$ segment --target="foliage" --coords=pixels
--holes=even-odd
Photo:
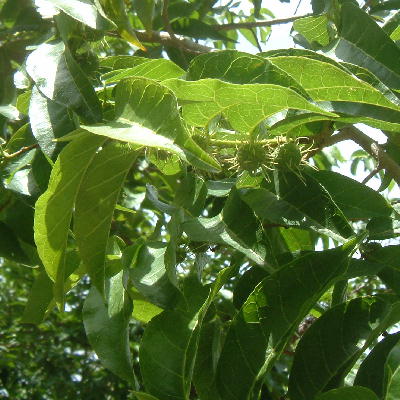
[[[0,2],[0,67],[3,83],[0,89],[0,231],[1,283],[7,293],[2,300],[1,336],[5,338],[0,366],[2,384],[12,398],[91,398],[101,392],[105,398],[136,397],[140,400],[265,400],[393,399],[398,398],[399,368],[397,323],[400,319],[398,254],[399,211],[397,201],[386,196],[400,180],[400,79],[399,16],[395,2],[368,2],[361,9],[355,1],[312,1],[313,14],[278,20],[257,0],[249,17],[237,4],[204,0],[139,1],[105,0],[4,0]],[[292,22],[295,49],[262,51],[272,26]],[[349,139],[361,148],[353,153],[351,170],[357,177],[346,177],[335,144]],[[363,125],[378,129],[387,141],[381,145],[362,132]],[[236,51],[239,33],[253,45],[257,54]],[[53,384],[75,376],[74,369],[82,380],[55,391]],[[369,175],[360,183],[358,165],[363,165]],[[379,183],[377,191],[367,185],[372,177]],[[101,369],[92,351],[110,372]]]

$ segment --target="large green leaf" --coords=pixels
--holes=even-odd
[[[346,102],[355,103],[363,103],[381,107],[387,109],[386,113],[391,113],[391,110],[399,111],[399,106],[388,99],[377,89],[365,82],[358,79],[351,74],[330,63],[306,57],[274,57],[269,60],[286,72],[299,82],[311,97],[316,101]],[[349,108],[349,113],[351,113],[350,105]]]
[[[329,44],[330,39],[328,23],[328,18],[326,14],[322,15],[316,16],[311,16],[303,18],[297,19],[293,24],[293,29],[298,32],[311,44],[315,42],[320,45],[325,46]]]
[[[312,325],[304,335],[297,346],[289,381],[289,393],[292,400],[308,400],[322,392],[339,386],[346,375],[359,357],[380,334],[400,318],[400,303],[393,298],[361,297],[339,305],[329,310]]]
[[[176,399],[187,400],[189,396],[200,331],[203,319],[209,307],[220,289],[230,276],[232,271],[231,267],[221,271],[216,280],[211,286],[201,286],[195,277],[188,277],[183,284],[183,294],[179,304],[174,310],[167,310],[152,319],[146,328],[142,339],[140,351],[140,363],[143,380],[148,393],[152,394],[161,400],[169,400]]]
[[[107,296],[108,304],[104,305],[104,298],[93,285],[84,303],[83,310],[83,320],[88,338],[89,342],[95,351],[104,366],[123,379],[133,384],[135,380],[132,364],[129,343],[129,323],[132,311],[132,303],[123,286],[122,277],[123,273],[122,271],[110,278]]]
[[[311,175],[327,190],[332,198],[348,219],[364,219],[379,216],[390,216],[393,210],[387,201],[379,193],[364,185],[352,179],[338,173],[330,171],[319,171]]]
[[[120,191],[126,176],[136,157],[136,151],[128,144],[117,142],[112,142],[97,153],[89,167],[80,186],[76,200],[74,219],[74,231],[76,240],[82,260],[93,283],[102,294],[104,293],[104,265],[108,238],[113,214]]]
[[[400,333],[390,335],[386,336],[383,340],[378,343],[368,355],[359,367],[354,383],[356,385],[367,387],[374,391],[379,398],[383,400],[392,398],[389,396],[391,384],[399,384],[400,350],[399,342],[400,338]]]
[[[358,386],[353,387],[346,387],[338,389],[334,389],[322,394],[318,396],[315,400],[378,400],[375,394],[370,390],[364,387]]]
[[[298,257],[274,273],[268,276],[256,287],[232,322],[222,352],[218,366],[218,386],[221,396],[224,400],[242,400],[251,398],[251,392],[257,399],[260,381],[275,359],[280,355],[294,331],[320,297],[347,269],[349,258],[359,240],[355,239],[336,249],[320,252],[312,252]]]
[[[280,198],[269,190],[261,188],[257,189],[241,190],[241,196],[243,199],[266,224],[274,224],[285,227],[294,227],[314,231],[320,234],[325,235],[342,242],[344,240],[334,227],[329,227],[323,222],[318,221],[295,205],[286,200]]]
[[[272,63],[268,59],[258,56],[232,50],[226,50],[213,53],[213,52],[198,56],[191,61],[188,71],[186,79],[192,81],[209,78],[220,79],[224,81],[236,84],[252,84],[256,83],[267,84],[274,84],[292,89],[304,96],[309,97],[304,90],[291,76]]]
[[[123,253],[123,264],[128,273],[129,281],[142,295],[152,303],[164,308],[171,308],[175,303],[179,293],[175,286],[169,280],[165,264],[165,254],[167,250],[167,244],[160,242],[153,242],[141,243],[138,241],[133,245],[126,248]]]
[[[184,70],[170,60],[162,59],[155,59],[153,60],[149,60],[133,67],[127,68],[120,70],[113,71],[104,75],[103,78],[107,83],[117,82],[125,78],[134,77],[142,77],[156,80],[157,81],[163,81],[167,79],[177,78],[181,77],[185,74]]]
[[[4,223],[5,222],[0,221],[0,235],[1,239],[0,244],[0,257],[2,257],[22,263],[30,263],[28,258],[21,247],[20,242],[19,244],[18,238],[10,227]]]
[[[215,172],[219,170],[219,165],[214,159],[197,145],[191,138],[186,127],[180,117],[176,98],[170,90],[154,81],[143,78],[130,78],[120,82],[116,88],[116,118],[113,122],[82,127],[92,133],[135,144],[171,151],[183,159],[200,168],[207,169]]]
[[[243,253],[253,261],[262,265],[265,263],[265,247],[262,242],[261,227],[254,214],[250,208],[239,196],[236,189],[232,188],[230,194],[222,212],[214,217],[208,218],[204,217],[194,218],[186,218],[182,225],[182,228],[191,240],[197,242],[204,242],[226,244]]]
[[[188,81],[172,79],[164,82],[176,95],[182,104],[183,116],[192,126],[206,126],[215,116],[222,114],[228,119],[234,129],[240,132],[251,132],[261,121],[278,113],[285,112],[290,109],[300,110],[317,113],[331,117],[335,117],[335,115],[324,110],[311,103],[291,89],[271,84],[249,84],[239,85],[227,83],[216,79],[207,79],[196,81]]]
[[[146,30],[150,31],[152,29],[152,25],[155,8],[155,0],[135,0],[134,3],[134,8],[140,20],[144,26]]]
[[[45,97],[34,87],[32,91],[31,99],[29,109],[30,126],[33,134],[39,144],[42,151],[49,157],[53,157],[58,154],[63,145],[53,140],[66,134],[75,129],[75,125],[66,107],[56,102]]]
[[[83,120],[89,123],[99,122],[102,118],[102,112],[100,103],[88,79],[77,63],[73,58],[69,50],[62,41],[58,41],[42,44],[30,54],[26,62],[26,69],[40,91],[44,95],[51,100],[71,108],[79,114]]]
[[[371,71],[386,84],[391,88],[400,89],[400,50],[387,34],[368,14],[363,11],[356,5],[350,2],[344,2],[341,8],[341,25],[339,31],[339,40],[334,50],[336,56],[345,61],[365,67]]]
[[[36,203],[34,224],[35,240],[38,252],[48,275],[56,284],[56,300],[63,303],[65,271],[65,255],[69,230],[74,203],[84,175],[99,147],[104,142],[104,138],[91,135],[85,135],[68,144],[60,154],[53,168],[47,190],[40,197]]]
[[[51,0],[52,5],[56,7],[80,22],[94,29],[103,30],[111,30],[115,29],[115,24],[107,18],[99,7],[95,6],[91,0]]]

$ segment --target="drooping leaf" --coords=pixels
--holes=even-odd
[[[41,44],[35,51],[30,54],[26,62],[26,69],[30,76],[34,81],[40,92],[50,99],[74,110],[81,116],[84,121],[91,123],[100,121],[102,117],[102,112],[100,103],[88,79],[77,63],[73,58],[69,50],[62,41]]]
[[[85,175],[79,189],[76,200],[74,219],[74,231],[76,240],[83,262],[92,281],[102,295],[104,292],[104,265],[108,238],[113,214],[121,188],[126,176],[136,157],[136,152],[130,145],[118,142],[112,142],[96,154]]]
[[[347,269],[348,259],[358,242],[356,238],[342,247],[322,252],[312,252],[296,258],[291,262],[267,277],[256,287],[232,322],[227,335],[218,366],[218,388],[223,399],[230,400],[240,400],[249,398],[251,392],[256,398],[259,390],[258,384],[275,359],[283,350],[294,331],[319,298],[338,278]]]
[[[209,287],[200,285],[196,278],[190,277],[184,281],[183,294],[179,305],[173,310],[167,310],[153,318],[145,330],[141,344],[140,353],[140,362],[143,379],[147,392],[162,400],[180,399],[185,400],[189,397],[190,388],[198,344],[200,330],[205,314],[221,287],[230,276],[231,268],[227,268],[221,271],[213,285]]]
[[[152,80],[141,78],[130,78],[120,82],[116,88],[116,120],[109,123],[82,127],[92,133],[131,143],[170,151],[187,161],[198,167],[214,171],[220,170],[216,161],[196,144],[191,138],[186,127],[180,117],[176,100],[172,92],[165,87]]]
[[[68,144],[60,154],[53,168],[47,191],[36,201],[34,227],[37,249],[46,271],[49,276],[56,284],[56,298],[58,302],[63,303],[65,271],[65,254],[74,203],[84,175],[99,147],[104,142],[104,138],[91,135],[86,135]]]
[[[108,292],[106,297],[108,301],[107,305],[104,304],[104,298],[93,285],[84,303],[83,310],[83,320],[86,332],[89,342],[95,351],[104,366],[123,379],[133,384],[135,379],[129,345],[129,322],[132,311],[132,303],[123,286],[122,271],[110,278]]]
[[[104,14],[101,9],[95,6],[91,0],[51,0],[52,5],[61,10],[73,18],[86,25],[94,29],[101,30],[113,30],[115,26]]]
[[[325,391],[339,386],[346,375],[359,357],[370,344],[374,340],[389,326],[400,318],[400,302],[392,302],[390,298],[384,299],[377,297],[361,297],[339,305],[329,310],[312,325],[302,337],[297,347],[289,380],[289,393],[292,400],[307,400]]]

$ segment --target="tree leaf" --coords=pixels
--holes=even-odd
[[[292,109],[318,113],[335,118],[335,114],[330,113],[314,105],[291,89],[271,84],[254,84],[236,85],[213,79],[207,79],[196,81],[186,81],[173,79],[164,82],[175,94],[182,105],[184,119],[191,125],[204,127],[216,116],[222,113],[236,131],[243,132],[250,132],[262,121],[276,114]]]
[[[104,292],[104,265],[108,238],[113,214],[121,188],[128,172],[136,158],[136,151],[127,144],[116,142],[112,142],[96,154],[85,175],[79,189],[76,200],[74,219],[74,231],[76,240],[83,262],[92,281],[102,295]]]
[[[379,400],[374,393],[368,389],[360,386],[356,386],[354,387],[347,387],[336,389],[331,390],[320,395],[315,398],[315,400]]]
[[[322,184],[332,197],[332,198],[348,219],[363,219],[378,216],[390,216],[392,212],[392,208],[386,200],[380,194],[366,186],[352,179],[338,173],[331,171],[319,171],[311,175]]]
[[[132,302],[124,289],[122,282],[122,271],[110,279],[107,298],[108,302],[107,307],[104,303],[103,297],[94,285],[91,288],[89,294],[84,303],[83,310],[83,320],[87,336],[90,343],[104,366],[120,377],[133,384],[135,380],[132,363],[129,345],[129,322],[132,311]]]
[[[29,259],[21,247],[17,237],[10,227],[4,223],[5,222],[0,221],[0,237],[2,238],[0,242],[0,257],[2,257],[22,263],[29,263]]]
[[[41,44],[37,49],[30,54],[26,62],[26,69],[29,74],[42,94],[54,101],[72,109],[85,121],[89,123],[99,122],[102,118],[102,112],[100,103],[87,77],[73,58],[69,50],[61,40],[56,42],[46,43]]]
[[[196,144],[191,138],[186,127],[181,120],[176,99],[171,91],[154,81],[143,78],[129,78],[119,83],[116,88],[116,120],[110,123],[91,126],[82,126],[82,128],[96,134],[131,143],[168,150],[185,160],[200,168],[218,172],[220,168],[216,161]]]
[[[241,252],[258,264],[264,265],[265,261],[265,249],[260,234],[261,227],[250,208],[246,203],[241,200],[235,188],[232,188],[230,194],[222,212],[214,217],[208,218],[204,217],[192,218],[186,218],[181,227],[192,241],[226,244]],[[241,218],[237,219],[240,214]]]
[[[74,123],[70,116],[67,108],[60,104],[45,97],[34,87],[32,90],[31,100],[29,108],[29,115],[32,132],[44,154],[51,158],[56,156],[62,148],[62,143],[56,142],[53,140],[65,135],[76,128]]]
[[[170,308],[174,306],[178,297],[179,292],[169,279],[165,264],[165,255],[167,248],[167,244],[160,242],[152,242],[142,243],[138,242],[133,245],[126,248],[123,253],[123,261],[124,269],[127,271],[129,282],[134,287],[148,300],[152,303],[162,308]]]
[[[391,88],[400,89],[400,72],[399,68],[400,56],[400,50],[385,32],[370,16],[355,5],[350,2],[344,2],[341,7],[341,25],[339,31],[339,40],[334,50],[336,56],[344,61],[359,65],[366,68],[371,71],[383,82]]]
[[[147,31],[150,31],[152,28],[152,24],[154,15],[155,5],[155,0],[134,0],[134,8],[140,20]]]
[[[330,38],[328,28],[328,17],[324,14],[325,15],[313,16],[297,19],[293,24],[293,29],[298,32],[311,44],[315,42],[322,46],[325,46],[329,44]]]
[[[297,326],[310,310],[323,293],[346,271],[349,257],[360,239],[355,239],[338,248],[321,252],[314,252],[298,257],[264,279],[255,289],[242,307],[239,313],[233,320],[229,329],[218,365],[218,386],[221,396],[224,400],[241,400],[249,398],[251,393],[257,398],[259,388],[258,384],[275,359],[280,355]]]
[[[292,400],[308,400],[324,391],[334,388],[340,385],[344,377],[359,357],[371,343],[389,326],[400,318],[400,302],[391,302],[390,298],[368,297],[361,297],[339,305],[329,310],[310,327],[301,339],[297,347],[289,380],[289,393]]]
[[[99,147],[104,142],[103,138],[90,135],[86,135],[68,144],[60,154],[53,168],[47,191],[36,201],[34,226],[36,247],[47,273],[56,285],[56,300],[63,305],[65,271],[65,254],[73,206],[84,175]]]
[[[206,312],[220,289],[230,276],[232,268],[226,268],[219,273],[215,283],[211,286],[202,287],[195,277],[185,278],[182,298],[179,305],[173,310],[166,310],[151,320],[144,333],[141,344],[140,353],[140,363],[143,380],[148,393],[156,396],[161,400],[179,399],[184,400],[188,399],[198,344],[200,328]]]
[[[115,29],[115,24],[107,18],[102,11],[102,10],[95,6],[92,1],[88,0],[51,0],[52,5],[61,10],[73,18],[86,25],[94,29],[106,31]]]
[[[362,363],[359,368],[354,383],[356,385],[363,386],[368,388],[375,392],[378,397],[383,400],[387,399],[388,391],[393,379],[398,372],[400,365],[399,352],[400,348],[399,343],[400,337],[400,333],[397,333],[387,336],[375,346]]]
[[[149,60],[133,67],[115,71],[111,73],[105,74],[103,77],[107,83],[117,82],[125,78],[136,77],[134,76],[141,77],[157,80],[155,81],[163,81],[167,79],[176,78],[182,77],[186,72],[170,60],[162,59],[156,59],[154,60]]]

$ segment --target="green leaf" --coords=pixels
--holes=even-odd
[[[232,269],[227,267],[221,271],[213,285],[202,287],[195,277],[189,277],[184,281],[183,294],[179,305],[173,310],[167,310],[152,319],[146,328],[142,339],[140,351],[140,363],[143,380],[148,393],[156,396],[161,400],[179,399],[184,400],[188,399],[198,344],[200,328],[206,312],[220,289],[230,276]]]
[[[110,279],[107,298],[109,303],[105,306],[103,297],[97,289],[93,285],[84,303],[83,310],[83,320],[86,332],[89,342],[95,351],[104,366],[109,369],[115,374],[133,384],[135,380],[132,364],[129,343],[129,322],[132,311],[132,302],[124,289],[122,282],[122,271]]]
[[[61,137],[75,129],[75,125],[66,107],[45,97],[34,87],[32,91],[31,100],[29,110],[29,115],[32,132],[44,154],[51,158],[58,154],[62,147],[62,144],[54,141],[54,139]]]
[[[263,265],[265,262],[265,248],[262,243],[261,232],[261,227],[249,206],[245,202],[241,200],[235,188],[232,188],[230,194],[222,212],[214,217],[208,218],[204,217],[194,218],[186,218],[181,227],[192,241],[226,244],[241,252],[258,264]]]
[[[117,142],[112,142],[95,155],[81,183],[76,200],[74,220],[74,231],[76,240],[83,262],[92,281],[102,295],[104,292],[104,265],[108,238],[113,214],[121,188],[128,172],[136,158],[136,151],[132,149],[130,145]]]
[[[365,82],[361,81],[342,69],[329,63],[314,59],[303,57],[278,57],[269,58],[272,63],[288,73],[298,82],[315,101],[353,102],[369,104],[386,108],[390,110],[394,110],[399,111],[399,106],[389,100],[379,91]]]
[[[99,147],[104,142],[103,138],[90,135],[86,135],[68,144],[60,154],[53,168],[47,191],[36,201],[34,226],[36,247],[46,271],[50,278],[56,283],[56,300],[63,305],[65,271],[65,254],[74,203],[84,175]]]
[[[157,398],[148,394],[140,392],[137,392],[133,391],[133,393],[136,397],[139,400],[158,400]]]
[[[175,94],[182,105],[183,116],[189,124],[204,127],[216,116],[222,113],[231,124],[234,129],[240,132],[250,132],[262,121],[278,113],[292,109],[318,113],[335,118],[335,114],[330,113],[314,105],[291,89],[271,84],[254,84],[236,85],[213,79],[206,79],[193,82],[173,79],[164,82]]]
[[[119,55],[115,56],[110,56],[99,59],[99,63],[100,67],[107,69],[116,70],[120,70],[134,67],[143,63],[151,62],[152,60],[148,58],[141,57],[128,55]]]
[[[289,203],[298,209],[303,213],[309,216],[323,226],[333,231],[337,232],[344,237],[348,237],[353,234],[353,230],[349,223],[341,211],[335,203],[329,193],[317,180],[307,173],[303,174],[290,171],[279,171],[275,180],[276,191],[279,198]],[[315,204],[319,204],[319,207],[315,207]]]
[[[94,29],[106,31],[115,29],[115,24],[106,17],[101,9],[95,6],[91,0],[51,0],[52,5],[61,10],[73,18],[86,25]]]
[[[251,397],[250,392],[257,399],[260,381],[287,344],[296,328],[324,292],[346,271],[349,257],[358,243],[356,239],[339,248],[322,252],[312,252],[296,258],[291,262],[267,277],[258,285],[248,298],[238,314],[231,323],[218,365],[218,386],[221,396],[225,400],[243,400]]]
[[[21,323],[37,324],[41,323],[50,304],[53,299],[53,283],[43,269],[37,276],[29,294],[28,300],[24,310],[24,312]]]
[[[307,41],[311,44],[315,42],[321,45],[321,46],[325,46],[329,44],[330,38],[328,28],[328,20],[327,15],[321,15],[316,17],[312,16],[298,19],[293,23],[293,29],[298,32],[305,37]]]
[[[103,78],[107,84],[108,83],[117,82],[125,78],[136,77],[142,77],[156,80],[157,81],[163,81],[167,79],[176,78],[182,77],[186,72],[170,60],[162,59],[156,59],[154,60],[149,60],[133,67],[115,71],[104,75]]]
[[[17,237],[10,227],[3,222],[0,221],[0,235],[1,239],[0,244],[0,256],[20,263],[30,263],[28,258],[21,247]]]
[[[328,191],[332,198],[348,219],[364,219],[379,216],[390,216],[393,210],[388,202],[378,193],[365,185],[338,173],[330,171],[319,171],[311,175]]]
[[[100,103],[87,77],[73,58],[69,50],[62,41],[57,42],[44,43],[31,53],[26,62],[26,69],[29,74],[42,94],[54,101],[72,109],[85,121],[92,123],[102,120],[102,112]]]
[[[366,297],[361,297],[339,305],[329,310],[308,329],[301,339],[297,347],[289,380],[289,394],[292,400],[308,400],[322,392],[339,386],[346,375],[359,357],[380,334],[389,326],[400,318],[400,303],[396,301],[392,303],[390,298]]]
[[[399,68],[400,58],[400,50],[385,32],[370,16],[355,5],[350,2],[344,2],[341,8],[341,24],[339,32],[339,40],[334,50],[337,57],[345,61],[362,66],[373,72],[379,79],[391,88],[400,89],[400,72]]]
[[[379,400],[373,392],[366,388],[359,386],[353,387],[346,387],[338,389],[334,389],[320,395],[315,398],[315,400]]]
[[[400,337],[400,333],[397,333],[387,336],[375,346],[362,363],[359,368],[354,383],[356,385],[363,386],[368,388],[375,392],[378,397],[383,400],[387,399],[388,391],[393,379],[398,372],[400,365],[399,352],[400,348],[399,343]]]
[[[134,0],[134,9],[136,12],[140,20],[147,31],[149,31],[152,29],[152,25],[155,8],[155,0]]]
[[[193,164],[194,166],[216,172],[221,168],[214,159],[197,145],[191,138],[186,127],[181,120],[177,103],[174,95],[170,90],[154,81],[143,78],[129,78],[119,83],[116,87],[116,120],[107,124],[101,124],[90,126],[82,126],[82,128],[96,134],[131,143],[167,150],[177,154],[180,158]]]
[[[226,51],[213,52],[201,55],[194,58],[190,64],[187,74],[187,80],[192,81],[209,78],[217,79],[236,84],[252,84],[256,83],[269,84],[274,84],[292,89],[302,96],[309,97],[304,90],[291,76],[272,63],[267,59],[259,56],[241,52],[234,50],[224,50]]]
[[[167,248],[167,244],[160,242],[148,242],[144,244],[139,242],[124,249],[123,256],[123,263],[124,267],[127,271],[129,283],[141,294],[152,303],[162,308],[170,308],[174,306],[178,297],[179,292],[169,279],[165,264],[165,255]]]

